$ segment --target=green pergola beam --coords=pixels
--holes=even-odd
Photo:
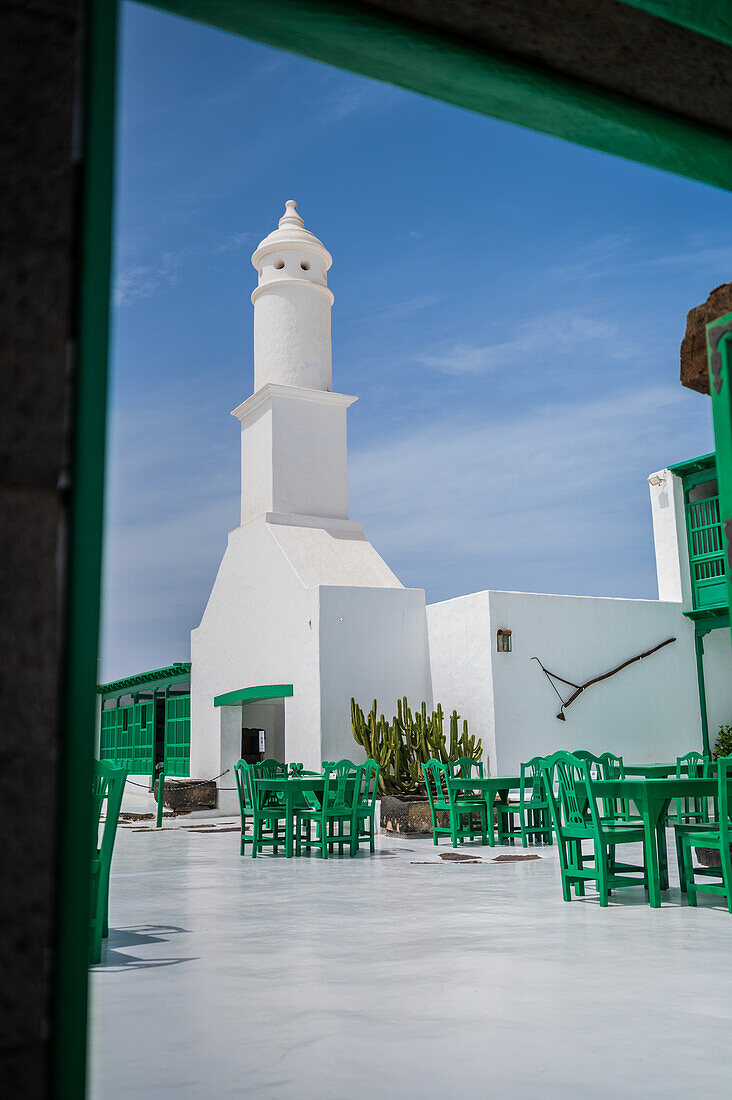
[[[351,71],[375,78],[505,121],[725,189],[732,189],[732,136],[580,81],[425,30],[422,26],[357,5],[331,0],[182,0],[157,0],[152,6]]]
[[[260,701],[293,696],[293,684],[278,684],[276,685],[264,685],[245,688],[219,695],[214,698],[214,707],[240,704],[247,702]]]
[[[620,0],[626,4],[724,43],[732,45],[732,5],[729,0]]]
[[[142,687],[164,687],[190,679],[191,662],[177,662],[170,666],[138,674],[97,686],[97,693],[107,698],[132,692]]]

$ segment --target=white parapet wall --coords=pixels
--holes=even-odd
[[[659,600],[682,603],[686,609],[692,606],[691,582],[682,479],[666,468],[648,476],[650,494]]]
[[[563,748],[614,752],[630,763],[672,760],[679,754],[702,747],[693,624],[682,614],[681,603],[488,591],[427,606],[434,697],[446,706],[455,706],[468,719],[471,732],[481,737],[491,773],[513,773],[522,761]],[[730,654],[729,638],[716,638],[720,631],[706,638],[705,666],[711,739],[722,716],[732,713],[732,685],[728,674]],[[677,641],[584,691],[566,711],[566,721],[557,720],[561,703],[533,655],[549,670],[579,686],[670,637]],[[497,630],[511,630],[511,652],[497,652]],[[565,700],[574,689],[556,682]]]

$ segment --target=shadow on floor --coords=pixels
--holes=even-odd
[[[195,960],[198,956],[145,958],[127,953],[122,949],[165,943],[174,935],[187,934],[190,930],[181,927],[169,925],[143,925],[130,928],[110,929],[109,936],[103,943],[101,963],[91,969],[98,971],[114,972],[171,966]]]

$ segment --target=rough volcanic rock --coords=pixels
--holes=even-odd
[[[711,291],[706,302],[690,310],[687,315],[686,333],[681,345],[680,360],[681,369],[680,374],[682,385],[704,394],[710,394],[708,371],[705,327],[707,323],[732,311],[732,281],[720,285]]]

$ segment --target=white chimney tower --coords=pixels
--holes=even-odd
[[[327,391],[332,390],[331,312],[334,296],[327,286],[327,274],[333,259],[317,237],[306,229],[293,200],[289,200],[277,228],[261,242],[251,258],[258,273],[258,285],[251,297],[254,309],[254,392],[269,383],[305,387]]]
[[[302,761],[307,769],[319,768],[324,759],[358,758],[351,731],[350,697],[369,702],[375,695],[387,713],[403,695],[431,706],[432,693],[424,591],[405,588],[366,538],[359,522],[349,519],[346,435],[347,409],[357,398],[332,392],[331,315],[333,296],[326,282],[332,258],[319,239],[306,229],[291,199],[277,228],[262,241],[251,257],[259,279],[252,296],[254,315],[254,392],[232,413],[241,423],[242,482],[241,525],[231,532],[200,626],[191,632],[191,775],[197,779],[214,775],[229,789],[234,766],[244,752],[244,730],[265,730],[266,755],[285,761]],[[222,788],[218,806],[225,812],[235,812],[236,795]]]
[[[331,309],[334,299],[326,280],[333,258],[316,236],[306,229],[293,200],[288,200],[278,227],[261,242],[251,258],[258,273],[258,286],[251,295],[254,308],[254,394],[233,412],[242,424],[242,486],[241,521],[243,525],[263,515],[271,522],[318,526],[325,520],[348,521],[346,410],[357,398],[332,392]]]

